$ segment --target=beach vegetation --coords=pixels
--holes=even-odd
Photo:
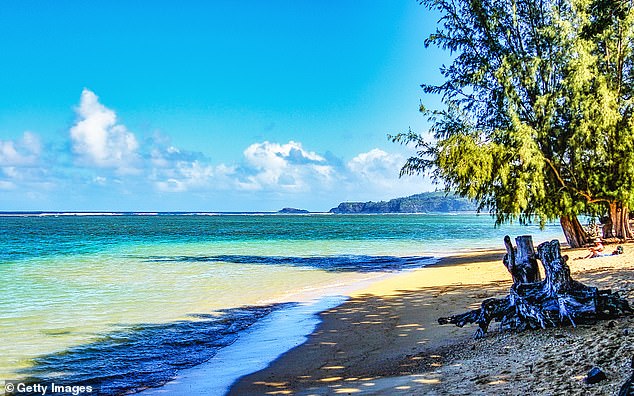
[[[443,108],[432,110],[421,104],[420,110],[429,120],[432,139],[411,130],[391,137],[392,141],[415,146],[416,154],[407,160],[400,174],[428,173],[448,190],[475,200],[479,210],[489,210],[498,224],[513,221],[544,224],[559,219],[570,247],[578,247],[587,242],[588,236],[578,220],[578,215],[605,216],[604,237],[632,238],[627,216],[634,202],[634,144],[633,71],[634,7],[630,2],[619,0],[504,1],[492,0],[422,0],[421,4],[441,15],[437,30],[426,39],[425,46],[436,46],[452,53],[452,64],[440,68],[445,81],[439,84],[422,84],[425,93],[441,95]]]

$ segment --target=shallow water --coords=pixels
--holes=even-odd
[[[108,389],[127,389],[164,382],[180,369],[208,359],[220,348],[233,342],[240,331],[280,306],[266,304],[302,301],[306,295],[335,295],[342,287],[386,273],[424,266],[436,257],[474,248],[502,248],[503,235],[533,234],[535,243],[562,237],[559,226],[550,226],[541,232],[538,227],[510,226],[495,229],[490,216],[459,215],[261,216],[108,216],[0,217],[0,278],[3,282],[0,294],[0,379],[34,376],[83,381],[97,381]]]

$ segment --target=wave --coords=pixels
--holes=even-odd
[[[150,387],[158,387],[173,379],[178,371],[196,366],[209,360],[222,348],[230,345],[237,340],[239,333],[275,310],[293,307],[295,303],[287,303],[263,306],[228,309],[209,314],[191,315],[193,319],[163,324],[146,324],[136,325],[104,335],[97,341],[33,359],[31,367],[22,369],[19,373],[27,378],[21,382],[32,384],[51,383],[63,386],[92,386],[98,395],[118,395],[140,390]]]

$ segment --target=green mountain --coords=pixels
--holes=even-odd
[[[361,214],[386,213],[426,213],[435,212],[439,213],[448,212],[473,211],[477,209],[475,203],[465,198],[462,198],[452,194],[448,195],[443,192],[429,192],[406,197],[393,199],[388,201],[372,202],[345,202],[330,210],[329,213],[344,214],[352,214],[357,213]]]

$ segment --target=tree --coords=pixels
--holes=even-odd
[[[615,30],[609,23],[592,20],[589,4],[574,0],[550,1],[506,0],[422,0],[422,4],[441,13],[441,27],[425,41],[426,46],[435,45],[456,54],[452,64],[441,69],[445,82],[439,85],[422,85],[425,93],[440,94],[446,107],[439,111],[428,111],[421,104],[421,111],[429,117],[435,142],[429,143],[412,131],[392,137],[393,141],[414,144],[418,153],[409,159],[401,170],[401,175],[430,171],[435,179],[444,181],[446,188],[476,200],[480,209],[489,209],[499,223],[516,219],[523,223],[537,221],[543,224],[558,217],[569,244],[575,248],[586,242],[587,237],[577,218],[578,214],[600,213],[599,204],[613,202],[627,209],[633,184],[617,189],[618,180],[632,169],[627,161],[619,163],[625,170],[610,177],[620,159],[629,159],[624,149],[616,153],[608,149],[622,131],[623,120],[615,103],[615,85],[601,68],[600,43],[594,40],[601,34],[609,44],[614,40],[605,32]],[[594,32],[588,27],[603,27]]]
[[[584,48],[588,50],[587,55],[593,57],[593,71],[595,75],[588,86],[589,90],[581,98],[586,97],[585,106],[579,108],[578,131],[590,131],[598,128],[597,157],[590,159],[592,175],[588,175],[587,198],[603,205],[608,215],[608,223],[604,230],[604,237],[632,238],[632,232],[629,225],[629,212],[634,202],[634,105],[633,101],[634,87],[633,73],[634,61],[634,6],[631,1],[617,0],[593,0],[580,3],[577,12],[583,22],[579,42],[585,42]]]

